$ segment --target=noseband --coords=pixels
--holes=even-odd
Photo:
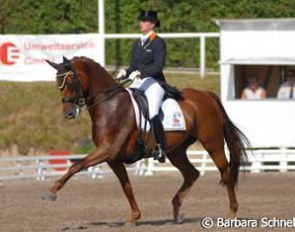
[[[76,71],[72,66],[73,71],[71,70],[61,74],[57,74],[56,76],[57,82],[56,80],[57,86],[61,91],[62,91],[66,85],[76,93],[76,95],[71,97],[63,97],[62,99],[62,103],[72,103],[79,107],[80,108],[85,105],[85,100],[83,94],[83,89],[79,80],[76,73]],[[61,83],[60,81],[59,83],[58,79],[62,79]],[[69,81],[66,80],[70,79],[69,80]]]

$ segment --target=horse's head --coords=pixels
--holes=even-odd
[[[46,60],[50,65],[57,70],[56,79],[56,84],[61,93],[63,106],[64,116],[67,119],[72,119],[77,117],[79,113],[82,106],[85,105],[84,92],[86,91],[82,81],[78,77],[76,68],[71,60],[66,59],[68,58],[63,57],[63,62],[59,64]]]

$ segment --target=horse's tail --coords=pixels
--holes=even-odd
[[[248,139],[244,133],[238,128],[236,127],[227,114],[218,96],[212,92],[208,92],[213,98],[217,103],[221,111],[224,118],[224,123],[223,127],[224,129],[224,136],[229,150],[230,156],[230,166],[234,184],[236,184],[238,180],[239,170],[240,167],[247,158],[246,147],[250,147],[250,143]]]

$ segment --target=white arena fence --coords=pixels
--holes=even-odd
[[[42,181],[54,177],[63,175],[66,171],[76,160],[81,159],[85,155],[76,155],[54,156],[49,156],[24,157],[4,158],[0,159],[0,181],[17,180],[33,178],[39,181]],[[245,167],[241,167],[241,171],[256,173],[269,171],[282,172],[295,171],[295,149],[266,149],[264,150],[256,150],[248,151],[248,160],[245,165]],[[159,172],[173,172],[178,170],[167,160],[163,165],[152,159],[144,159],[131,165],[126,165],[128,172],[137,175],[141,175],[145,176],[149,175],[153,175]],[[208,172],[214,172],[218,170],[206,151],[199,150],[197,151],[188,151],[188,155],[193,165],[204,175]],[[75,175],[85,175],[92,179],[102,178],[107,174],[112,172],[106,163],[94,166],[82,171]]]
[[[209,74],[209,69],[206,68],[206,40],[210,39],[211,38],[215,38],[219,39],[220,37],[220,33],[216,32],[206,32],[202,33],[159,33],[159,36],[166,39],[196,39],[196,41],[199,41],[200,45],[199,51],[195,52],[199,54],[200,59],[199,60],[199,64],[195,64],[197,65],[195,66],[199,68],[199,73],[201,78],[204,78],[206,74]],[[127,34],[121,33],[119,34],[103,34],[100,39],[102,40],[101,43],[104,50],[104,40],[108,39],[137,39],[142,35],[140,34]],[[105,50],[102,55],[103,55],[103,57],[101,63],[105,65]],[[211,74],[215,74],[219,73],[219,71],[217,72],[210,72]]]

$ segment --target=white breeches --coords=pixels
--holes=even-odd
[[[165,92],[158,82],[151,77],[147,77],[149,78],[139,79],[136,78],[133,82],[129,87],[132,88],[136,88],[142,90],[145,94],[146,95],[149,107],[149,118],[151,119],[159,113],[159,110],[162,104],[162,102]]]

